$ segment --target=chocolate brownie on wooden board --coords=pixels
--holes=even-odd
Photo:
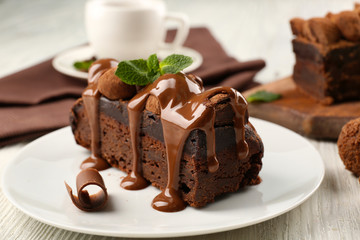
[[[358,4],[353,11],[344,11],[337,14],[328,13],[326,17],[320,18],[312,18],[308,20],[304,20],[300,18],[295,18],[290,21],[292,32],[296,37],[292,42],[294,51],[296,58],[296,62],[294,67],[293,78],[299,89],[324,104],[328,105],[333,103],[351,100],[360,100],[360,18],[359,14],[360,10]]]
[[[184,148],[180,166],[180,178],[179,189],[183,200],[193,207],[201,207],[214,200],[216,196],[229,192],[233,192],[244,186],[259,183],[260,179],[258,174],[261,169],[264,148],[260,137],[250,123],[245,124],[245,138],[249,148],[249,155],[244,159],[238,159],[236,149],[233,117],[234,113],[228,103],[230,98],[225,94],[218,94],[210,99],[210,103],[216,110],[215,130],[216,152],[219,163],[219,170],[211,173],[208,169],[205,132],[198,130],[193,130],[187,139]],[[131,149],[127,107],[128,101],[119,100],[115,102],[101,96],[100,104],[101,156],[105,159],[114,167],[130,173],[132,164],[132,153]],[[144,178],[160,189],[165,189],[168,176],[165,147],[162,126],[159,115],[148,110],[144,110],[142,117],[142,123],[140,132],[141,158],[141,166]],[[72,108],[71,117],[71,125],[77,143],[86,148],[90,149],[90,130],[87,116],[84,110],[83,100],[79,99]]]

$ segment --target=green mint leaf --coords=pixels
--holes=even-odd
[[[87,72],[89,68],[91,65],[95,60],[91,59],[90,60],[80,61],[76,61],[73,65],[76,69],[80,71]]]
[[[147,60],[147,64],[148,68],[150,71],[151,72],[159,72],[159,62],[158,58],[156,54],[152,54]]]
[[[118,67],[116,73],[115,71],[115,75],[119,77],[121,80],[127,84],[132,85],[147,85],[149,82],[149,70],[147,65],[147,61],[143,59],[139,59],[137,60],[123,61],[118,64]]]
[[[172,54],[164,59],[164,60],[160,62],[160,70],[161,74],[172,73],[174,74],[184,69],[189,66],[193,63],[193,59],[192,61],[191,57],[186,56],[177,54]]]
[[[281,95],[279,94],[266,91],[259,91],[247,97],[247,101],[251,103],[252,102],[271,102],[280,98],[281,98]]]
[[[150,83],[154,82],[155,81],[161,76],[160,72],[153,72],[155,73],[150,73],[148,74],[149,82]]]
[[[191,65],[193,61],[190,57],[185,56],[176,54],[171,55],[166,57],[160,64],[156,54],[152,54],[147,60],[142,59],[126,61],[119,62],[115,75],[119,77],[124,83],[131,85],[139,85],[141,86],[149,84],[153,82],[163,74],[168,73],[176,73]]]

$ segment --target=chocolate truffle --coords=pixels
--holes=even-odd
[[[105,73],[101,75],[98,81],[98,89],[100,92],[102,94],[107,98],[111,100],[128,99],[132,97],[136,94],[136,87],[132,85],[129,85],[125,83],[118,77],[115,74],[117,68],[115,67],[113,68],[109,68],[111,69],[105,71]]]
[[[335,43],[339,41],[341,36],[339,29],[337,27],[330,19],[326,18],[313,18],[308,20],[308,22],[311,34],[315,37],[317,43],[318,42],[325,45]]]
[[[348,122],[342,129],[337,143],[340,156],[346,168],[352,172],[357,176],[360,176],[360,118],[357,118]]]
[[[155,97],[151,95],[148,99],[146,104],[145,109],[156,114],[160,114],[161,112],[160,105],[158,101]]]
[[[95,83],[93,84],[97,84],[98,79],[106,70],[110,68],[115,67],[118,65],[118,61],[114,60],[116,59],[106,58],[108,59],[100,59],[92,63],[90,67],[89,66],[88,77],[88,83],[90,84]]]
[[[344,11],[340,13],[332,16],[331,18],[334,22],[341,32],[345,39],[352,41],[359,41],[360,39],[360,17],[357,12],[353,11]]]

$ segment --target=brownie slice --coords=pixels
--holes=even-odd
[[[351,11],[344,11],[337,14],[329,13],[324,17],[317,18],[313,18],[306,20],[299,18],[295,18],[290,21],[291,28],[295,38],[292,42],[293,48],[296,58],[296,63],[294,67],[293,78],[300,90],[322,103],[327,105],[337,102],[360,99],[360,5],[355,5],[355,9]]]
[[[215,197],[227,192],[233,192],[247,185],[257,184],[261,181],[258,175],[261,168],[264,148],[260,138],[251,124],[246,124],[245,129],[246,140],[249,146],[249,156],[245,159],[237,159],[235,136],[233,125],[233,110],[228,103],[229,99],[225,94],[212,97],[209,107],[215,107],[216,115],[215,125],[216,145],[216,152],[219,163],[219,169],[213,173],[209,173],[206,152],[206,137],[204,132],[200,130],[193,130],[185,143],[183,154],[180,165],[180,180],[179,187],[181,198],[191,206],[200,207],[214,201]],[[100,103],[101,155],[114,167],[129,173],[132,168],[132,154],[126,101],[113,101],[101,96]],[[167,167],[166,154],[161,121],[159,115],[148,110],[143,111],[140,135],[142,170],[144,178],[160,189],[165,189],[167,181]],[[82,99],[79,99],[73,106],[70,116],[71,127],[77,143],[86,148],[90,149],[90,130]]]
[[[325,48],[319,44],[314,43],[303,38],[297,38],[292,41],[293,46],[293,50],[296,56],[296,63],[294,67],[293,76],[294,81],[301,90],[314,98],[324,104],[330,104],[336,102],[340,102],[348,100],[360,100],[360,43],[341,41],[327,48]]]

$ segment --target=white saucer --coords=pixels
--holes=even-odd
[[[64,128],[44,136],[27,145],[7,166],[3,173],[2,190],[11,203],[28,215],[42,222],[64,229],[91,234],[121,237],[150,237],[154,238],[167,237],[177,237],[212,233],[234,229],[252,225],[273,218],[290,210],[301,204],[313,194],[320,185],[324,176],[324,164],[319,154],[309,142],[298,134],[275,124],[261,120],[250,118],[251,121],[257,130],[263,141],[265,149],[262,168],[260,175],[263,181],[258,185],[247,187],[235,193],[225,195],[203,208],[199,209],[188,207],[182,211],[174,213],[165,213],[154,210],[151,206],[152,199],[160,193],[159,189],[151,186],[139,191],[128,191],[120,188],[120,180],[126,174],[116,169],[111,168],[101,172],[109,194],[109,202],[107,207],[104,211],[91,213],[81,211],[72,204],[64,185],[65,180],[74,190],[76,176],[79,171],[80,163],[89,155],[88,151],[75,143],[70,127]]]
[[[53,59],[52,64],[55,69],[60,72],[66,75],[81,79],[87,79],[88,74],[86,72],[82,72],[73,67],[74,62],[79,61],[83,61],[91,58],[95,55],[93,49],[88,45],[84,46],[81,46],[70,49],[63,52],[59,54]],[[200,53],[193,49],[185,47],[182,47],[176,50],[160,50],[157,54],[160,59],[162,59],[169,55],[174,53],[181,54],[191,57],[193,60],[193,64],[184,70],[186,72],[190,72],[196,69],[202,65],[203,59]]]

